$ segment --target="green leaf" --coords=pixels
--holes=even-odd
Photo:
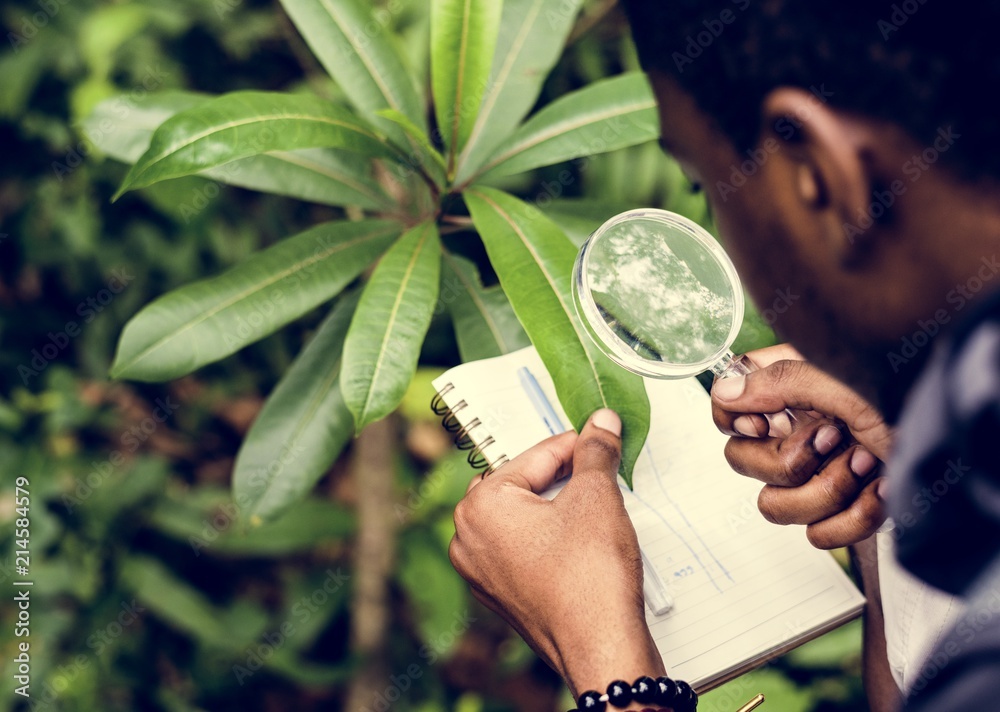
[[[253,524],[269,521],[305,497],[338,456],[353,434],[353,419],[343,400],[339,380],[343,342],[358,301],[357,293],[341,299],[280,381],[251,427],[237,456],[233,478],[233,496]]]
[[[469,598],[468,587],[455,571],[448,558],[447,550],[440,546],[427,529],[411,529],[400,541],[400,563],[398,571],[399,579],[415,612],[414,617],[423,641],[432,646],[437,655],[448,656],[453,647],[469,624]]]
[[[349,205],[375,210],[391,207],[393,202],[373,178],[370,163],[357,160],[356,154],[341,150],[320,148],[263,154],[242,159],[203,171],[198,174],[227,184],[328,205]],[[125,163],[135,163],[148,148],[155,129],[176,113],[206,103],[211,96],[180,91],[170,91],[146,95],[139,101],[127,96],[102,101],[82,124],[83,132],[102,153]]]
[[[312,550],[321,545],[344,540],[354,534],[356,523],[353,513],[336,504],[314,498],[304,500],[263,527],[246,528],[239,497],[235,505],[226,490],[202,488],[183,497],[162,496],[148,518],[151,526],[168,536],[191,547],[196,556],[210,555],[221,557],[283,557]],[[208,528],[206,522],[217,522]]]
[[[103,153],[123,162],[134,164],[148,148],[154,130],[166,120],[178,113],[204,104],[212,99],[211,95],[176,90],[148,94],[137,101],[127,94],[101,101],[81,124],[82,133]]]
[[[344,400],[354,417],[357,431],[390,413],[400,403],[415,372],[419,353],[433,314],[438,294],[440,269],[440,238],[435,222],[427,221],[409,230],[383,257],[364,290],[347,335],[343,353],[341,384]]]
[[[636,203],[618,203],[606,201],[602,199],[582,198],[557,199],[550,202],[545,208],[545,214],[559,225],[576,247],[580,247],[586,239],[606,221],[618,214],[632,209]]]
[[[409,145],[414,148],[414,152],[410,157],[409,164],[422,169],[429,173],[435,184],[440,187],[444,186],[446,179],[446,166],[443,157],[431,144],[426,134],[401,113],[390,109],[377,111],[379,116],[391,121],[402,129],[409,140]]]
[[[150,185],[160,181],[201,172],[242,158],[275,151],[327,147],[348,149],[369,157],[396,157],[382,137],[348,110],[314,96],[268,92],[237,92],[221,96],[172,116],[154,132],[149,148],[129,172],[113,199],[130,190]]]
[[[566,40],[582,4],[582,0],[505,0],[496,51],[488,85],[475,123],[458,163],[456,183],[461,184],[481,165],[515,129],[535,104],[547,76],[560,57]]]
[[[226,649],[237,650],[246,646],[263,633],[268,618],[261,610],[240,605],[227,608],[217,608],[200,593],[157,560],[146,556],[134,556],[125,559],[121,567],[121,579],[136,595],[141,605],[176,629],[188,634],[193,638]],[[137,615],[143,616],[145,611],[137,611]]]
[[[554,101],[526,122],[487,163],[481,173],[494,177],[514,174],[584,156],[603,153],[659,138],[659,122],[656,101],[645,75],[638,73],[631,73],[594,83]]]
[[[443,263],[441,301],[447,304],[451,314],[461,357],[466,362],[502,355],[530,345],[530,341],[501,287],[483,288],[476,267],[472,262],[456,255],[444,252]]]
[[[623,456],[621,473],[630,487],[633,467],[644,443],[649,429],[649,404],[642,379],[625,371],[604,356],[586,333],[575,312],[571,291],[571,273],[577,251],[556,224],[533,207],[501,191],[480,186],[465,193],[466,202],[495,269],[517,315],[538,351],[555,384],[560,400],[575,429],[579,430],[594,410],[608,406],[617,411],[623,420]]]
[[[431,54],[432,86],[438,124],[453,167],[455,158],[465,145],[477,116],[485,89],[489,85],[492,60],[496,46],[502,8],[502,0],[431,0]]]
[[[368,220],[353,223],[339,222],[324,223],[259,252],[222,275],[187,285],[150,303],[127,323],[121,335],[111,373],[112,377],[146,381],[173,379],[235,352],[269,334],[336,295],[385,250],[399,232],[399,224],[390,221]]]
[[[376,10],[374,4],[360,0],[282,0],[282,5],[320,62],[356,108],[372,119],[380,109],[392,109],[400,112],[426,133],[424,103],[419,96],[413,80],[396,50],[386,36],[391,14],[400,12],[397,2]],[[383,126],[397,141],[402,136],[387,123]]]

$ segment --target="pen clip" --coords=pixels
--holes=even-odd
[[[738,709],[737,712],[750,712],[762,704],[765,700],[765,696],[763,694],[759,694]]]

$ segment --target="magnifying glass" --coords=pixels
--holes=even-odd
[[[741,282],[732,262],[719,243],[699,225],[673,212],[641,208],[612,217],[590,236],[581,249],[573,270],[573,297],[578,312],[591,338],[608,357],[629,371],[648,377],[667,379],[687,378],[708,370],[722,378],[749,373],[757,368],[744,356],[735,356],[730,350],[743,322],[745,303]],[[797,418],[793,412],[767,415],[774,429],[788,434]]]

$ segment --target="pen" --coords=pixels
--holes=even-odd
[[[531,401],[538,414],[549,429],[550,435],[556,435],[564,432],[565,428],[535,377],[527,367],[523,367],[517,370],[521,385]]]
[[[549,429],[550,435],[556,435],[565,431],[565,427],[535,377],[526,366],[518,369],[520,383],[539,416]],[[656,569],[644,551],[640,547],[640,554],[643,566],[643,592],[646,603],[654,615],[661,615],[669,611],[673,605],[673,601]]]
[[[758,694],[752,699],[737,710],[737,712],[750,712],[762,704],[765,700],[765,696],[762,694]]]

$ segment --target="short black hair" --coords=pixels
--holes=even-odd
[[[1000,50],[1000,1],[931,0],[623,0],[643,67],[671,74],[741,151],[756,144],[761,132],[760,106],[768,93],[779,86],[795,86],[825,95],[831,106],[901,125],[917,142],[931,148],[939,132],[951,129],[957,138],[942,159],[964,177],[1000,177]]]

